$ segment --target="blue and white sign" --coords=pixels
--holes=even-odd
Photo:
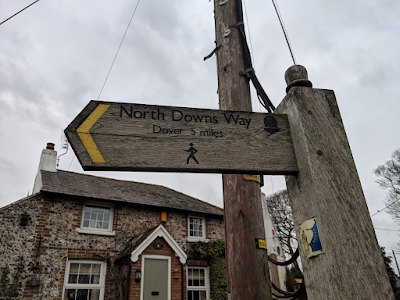
[[[300,229],[301,243],[306,258],[310,258],[319,255],[323,252],[317,225],[316,219],[315,217],[304,222],[300,225]]]

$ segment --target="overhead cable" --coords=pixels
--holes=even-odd
[[[268,256],[268,261],[269,261],[274,264],[277,265],[281,266],[285,266],[293,263],[298,258],[299,254],[299,248],[297,248],[297,249],[293,255],[288,261],[284,261],[284,262],[274,260],[271,256]]]
[[[378,230],[389,231],[398,231],[396,232],[400,231],[400,230],[387,229],[379,228],[374,227],[374,229]]]
[[[391,206],[396,203],[397,203],[398,200],[395,200],[395,201],[385,207],[380,210],[379,210],[374,214],[369,217],[372,217],[383,211],[387,208]]]
[[[247,2],[243,1],[244,7],[245,17],[246,15],[246,20],[248,31],[247,31],[249,39],[250,47],[250,53],[252,58],[253,66],[257,65],[255,63],[254,53],[252,45],[251,35],[250,32],[249,19],[247,15],[247,12],[246,3]]]
[[[253,67],[249,49],[244,28],[243,18],[242,1],[240,0],[236,0],[236,14],[237,24],[232,25],[232,27],[237,28],[240,34],[239,34],[242,47],[244,65],[245,71],[241,73],[242,76],[246,75],[252,82],[256,90],[258,98],[262,106],[270,113],[274,111],[275,107],[264,90],[255,73]]]
[[[37,0],[35,1],[21,10],[16,13],[10,17],[0,23],[0,25],[1,25],[9,20],[20,13],[28,8],[39,1],[40,0]]]
[[[108,79],[115,62],[120,50],[126,35],[129,28],[132,20],[134,16],[140,2],[140,0],[138,0],[134,10],[128,24],[123,36],[116,53],[113,60],[102,87],[100,92],[97,98],[98,101],[102,93],[106,83]]]
[[[277,2],[276,4],[276,0],[272,0],[272,2],[274,6],[276,12],[282,29],[288,46],[290,52],[294,65],[298,65],[297,64],[295,60],[294,53],[292,50],[291,44],[289,40],[288,35],[286,31],[286,29],[283,22],[283,18],[282,18]]]

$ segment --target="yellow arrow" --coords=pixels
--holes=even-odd
[[[94,163],[104,163],[106,162],[102,154],[98,148],[90,133],[90,130],[93,126],[100,118],[110,106],[105,104],[99,104],[94,110],[77,129],[76,131],[81,140]]]

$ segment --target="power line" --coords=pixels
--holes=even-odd
[[[379,210],[374,214],[369,217],[372,217],[383,211],[387,208],[396,203],[397,201],[396,199],[395,201],[383,208],[384,209]]]
[[[253,50],[251,36],[250,32],[249,19],[247,13],[246,1],[243,0],[245,16],[246,17],[246,21],[248,30],[248,34],[250,46],[250,53],[251,59],[254,67],[254,69],[256,65],[255,60],[254,54],[255,55]],[[261,112],[261,103],[259,100],[259,109]]]
[[[244,5],[244,9],[245,13],[247,26],[248,30],[249,39],[250,47],[251,57],[253,64],[254,68],[255,66],[255,62],[254,53],[252,45],[250,30],[249,24],[249,20],[247,14],[246,2],[244,1],[243,0]]]
[[[123,36],[116,53],[109,70],[100,92],[97,98],[98,101],[100,97],[107,81],[108,79],[114,64],[121,48],[121,47],[126,35],[129,28],[132,20],[134,16],[140,2],[140,0],[138,0],[138,1],[130,19],[126,29]]]
[[[28,8],[40,0],[37,0],[35,1],[21,10],[16,13],[10,17],[0,23],[0,25],[1,25],[9,20],[20,13]]]
[[[399,232],[400,230],[387,229],[379,228],[375,228],[375,227],[373,228],[377,230],[390,231],[395,231]]]
[[[75,154],[74,154],[69,165],[68,170],[69,171],[73,161],[75,157]]]
[[[294,65],[296,65],[297,64],[295,60],[294,53],[292,50],[291,44],[289,40],[288,35],[286,31],[286,29],[283,22],[283,19],[279,10],[278,5],[276,2],[276,0],[272,0],[272,2],[274,6],[276,12],[282,29],[288,46],[290,52]]]

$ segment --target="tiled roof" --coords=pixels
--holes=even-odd
[[[125,202],[150,206],[170,208],[189,211],[217,215],[223,215],[223,210],[218,207],[165,187],[157,185],[128,181],[118,180],[58,170],[57,172],[41,171],[42,181],[42,186],[41,191],[74,196],[79,196],[104,200]]]

